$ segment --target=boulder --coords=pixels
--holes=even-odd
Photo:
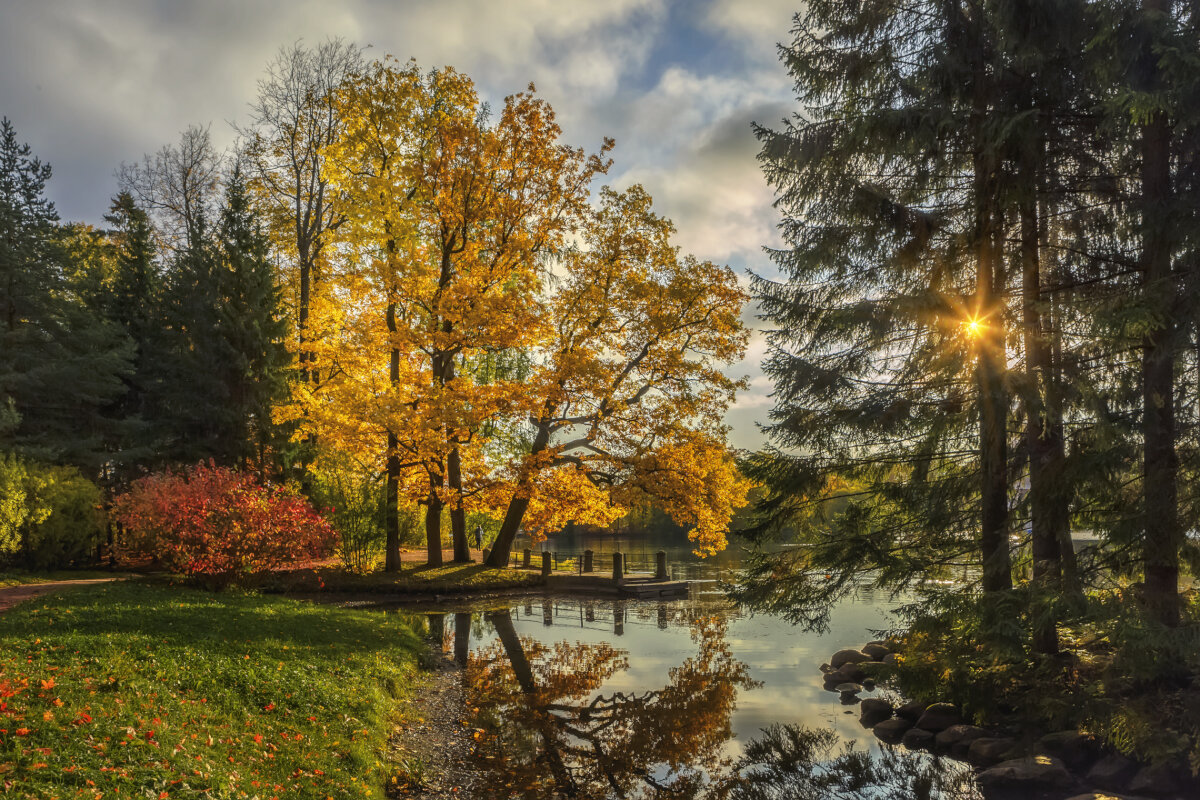
[[[936,734],[935,741],[938,748],[944,751],[950,751],[953,755],[957,751],[965,755],[971,742],[987,736],[987,732],[979,726],[960,724],[951,726]]]
[[[834,667],[827,663],[822,663],[819,668],[822,673],[826,674],[830,673],[834,671]]]
[[[1038,749],[1059,758],[1072,770],[1082,771],[1099,756],[1099,744],[1093,737],[1074,730],[1066,730],[1047,734],[1038,741]]]
[[[901,740],[901,744],[912,750],[931,750],[934,745],[935,735],[928,731],[917,728],[912,728],[905,732]]]
[[[1134,793],[1159,794],[1171,794],[1179,792],[1181,785],[1175,770],[1168,764],[1156,764],[1143,767],[1131,779],[1128,786],[1129,791]]]
[[[869,656],[872,661],[881,661],[890,651],[886,646],[881,643],[873,642],[864,646],[861,651],[865,655]]]
[[[1001,761],[1014,747],[1016,743],[1014,739],[1003,737],[981,737],[971,742],[967,751],[967,759],[972,765],[986,767]]]
[[[827,679],[836,677],[838,683],[845,682],[861,683],[867,676],[866,671],[856,663],[849,663],[843,665],[833,672],[827,674]]]
[[[871,660],[869,656],[860,651],[851,649],[845,649],[837,652],[830,658],[830,664],[836,669],[841,667],[845,664],[852,663],[857,663]]]
[[[1070,787],[1076,782],[1062,761],[1052,756],[1041,755],[1005,761],[982,771],[978,774],[977,779],[985,794],[996,791],[1013,790],[1036,793],[1054,789],[1065,789]]]
[[[897,663],[898,659],[896,653],[888,653],[882,657],[881,662],[885,664],[893,665]]]
[[[911,722],[902,718],[897,717],[893,717],[877,724],[872,730],[879,739],[885,742],[892,743],[896,743],[900,741],[903,736],[912,726]]]
[[[961,715],[956,707],[948,703],[935,703],[927,707],[915,723],[916,727],[938,733],[962,722]]]
[[[916,701],[912,701],[901,706],[896,709],[896,715],[915,723],[925,711],[925,704]]]
[[[869,728],[891,717],[893,709],[888,701],[877,698],[867,698],[862,701],[860,721],[863,726]]]
[[[1087,773],[1087,781],[1103,789],[1109,789],[1117,791],[1125,789],[1138,770],[1137,763],[1119,754],[1109,754],[1099,759]]]

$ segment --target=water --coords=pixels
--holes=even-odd
[[[495,774],[496,797],[864,798],[973,796],[937,784],[964,774],[960,766],[937,763],[927,755],[883,748],[859,723],[857,701],[823,690],[819,667],[839,648],[860,646],[895,624],[892,614],[899,600],[863,590],[835,606],[825,633],[806,632],[775,616],[749,613],[725,599],[714,579],[731,577],[738,564],[735,552],[702,562],[677,543],[641,542],[642,548],[668,549],[672,576],[697,580],[690,597],[668,600],[615,600],[535,595],[504,597],[428,612],[431,631],[443,631],[446,648],[462,666],[468,702],[476,709],[481,763]],[[791,749],[754,747],[773,725],[803,726],[788,740]],[[770,767],[780,760],[799,760],[814,766],[812,774],[791,768],[775,781]],[[754,774],[768,778],[765,793],[755,794],[745,777]],[[608,540],[574,543],[602,552],[619,543]],[[637,542],[620,542],[621,549],[637,554]],[[858,755],[846,761],[846,748],[856,748]],[[850,788],[839,794],[840,779]]]

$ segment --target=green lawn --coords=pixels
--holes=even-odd
[[[112,578],[119,574],[110,571],[92,570],[57,570],[44,572],[6,571],[0,571],[0,589],[13,586],[59,581],[104,578]]]
[[[257,798],[382,798],[388,767],[379,760],[400,704],[412,687],[421,643],[400,616],[340,609],[277,598],[201,592],[132,584],[110,584],[25,603],[0,616],[0,792],[16,797]]]
[[[439,567],[430,567],[422,565],[407,565],[398,573],[377,572],[358,574],[337,568],[308,569],[277,573],[268,578],[269,583],[263,588],[270,591],[306,592],[378,593],[385,594],[482,592],[539,585],[544,581],[539,573],[526,570],[486,567],[480,564],[449,564]]]

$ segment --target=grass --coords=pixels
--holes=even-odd
[[[325,592],[378,594],[440,594],[471,593],[536,586],[544,582],[539,572],[524,570],[486,567],[480,564],[448,564],[440,567],[431,567],[423,565],[407,566],[398,573],[375,572],[359,574],[335,567],[323,567],[274,573],[262,588],[268,591],[315,593]]]
[[[38,572],[14,571],[0,571],[0,589],[15,586],[60,581],[116,577],[116,573],[110,571],[94,570],[62,570]]]
[[[401,617],[235,593],[216,594],[135,584],[110,584],[27,603],[0,616],[0,793],[16,797],[257,798],[382,798],[389,767],[380,761],[400,702],[411,690],[421,643]]]

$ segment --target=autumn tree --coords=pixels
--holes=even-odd
[[[448,67],[423,75],[415,64],[377,63],[342,89],[338,101],[345,127],[343,135],[327,152],[326,175],[338,194],[334,209],[346,218],[338,231],[339,263],[312,352],[329,376],[300,395],[317,428],[339,446],[360,445],[370,429],[377,431],[387,472],[388,567],[396,568],[397,500],[405,473],[414,470],[425,476],[419,500],[425,507],[429,562],[441,563],[441,511],[449,503],[456,560],[467,560],[464,474],[483,471],[470,465],[482,458],[480,427],[519,402],[523,385],[510,379],[480,383],[459,369],[479,355],[528,346],[545,327],[540,298],[545,259],[560,248],[586,203],[589,182],[608,167],[603,157],[561,144],[552,108],[529,92],[508,97],[493,121],[468,78]]]
[[[331,233],[343,219],[334,206],[323,169],[325,149],[337,140],[342,126],[336,92],[340,86],[363,66],[359,47],[334,37],[311,49],[301,42],[281,49],[268,65],[265,77],[258,82],[258,95],[251,105],[249,126],[238,129],[244,140],[244,154],[251,191],[266,219],[274,247],[289,270],[288,286],[299,361],[304,374],[311,300],[314,284],[320,280],[319,267]]]
[[[537,536],[573,521],[605,524],[622,515],[626,506],[650,499],[690,530],[697,551],[707,555],[723,548],[730,517],[744,502],[749,485],[740,475],[726,447],[722,418],[741,384],[721,371],[743,355],[747,335],[739,320],[746,296],[731,269],[682,255],[671,242],[672,222],[654,213],[648,192],[636,185],[621,193],[607,188],[581,230],[581,243],[563,259],[563,275],[546,301],[550,334],[537,343],[526,389],[526,418],[519,420],[531,442],[527,454],[499,470],[506,516],[489,558],[493,567],[507,564],[514,536],[522,526]]]

